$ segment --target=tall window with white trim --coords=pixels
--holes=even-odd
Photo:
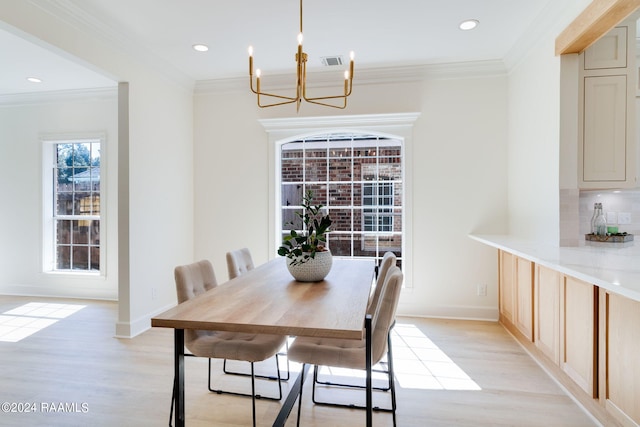
[[[403,222],[403,181],[402,158],[403,140],[357,133],[329,133],[283,143],[280,147],[281,216],[282,222],[278,236],[282,238],[296,217],[295,212],[301,212],[302,197],[308,189],[312,191],[314,204],[325,205],[333,221],[327,244],[335,257],[371,257],[379,260],[386,251],[392,251],[402,260]]]
[[[100,173],[101,163],[100,140],[82,140],[80,141],[51,141],[45,144],[45,174],[46,172],[44,197],[45,215],[44,235],[45,271],[100,272],[100,247],[101,198]]]

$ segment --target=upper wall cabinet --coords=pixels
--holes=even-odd
[[[623,68],[627,67],[627,53],[628,27],[616,27],[591,47],[585,50],[584,55],[584,69],[588,70],[618,68]]]
[[[630,20],[612,30],[580,54],[580,66],[579,163],[579,187],[586,189],[615,188],[627,188],[636,186],[636,126],[635,103],[636,79],[635,56],[636,48],[635,44],[636,24],[635,20]]]

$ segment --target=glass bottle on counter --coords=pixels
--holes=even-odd
[[[594,223],[595,229],[593,234],[600,236],[607,236],[607,229],[606,220],[604,216],[601,203],[598,203],[597,214]]]
[[[595,204],[594,202],[594,207],[593,212],[590,223],[590,233],[595,235],[596,234],[596,230],[595,221],[598,215],[598,206],[601,204],[597,202]]]

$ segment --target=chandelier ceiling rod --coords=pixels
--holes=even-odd
[[[306,89],[306,67],[308,56],[302,51],[303,33],[303,1],[300,0],[300,32],[298,36],[298,46],[295,58],[297,66],[296,93],[294,97],[264,92],[261,89],[261,74],[260,69],[255,69],[255,85],[254,87],[253,50],[252,46],[249,47],[249,65],[250,87],[251,91],[257,95],[257,104],[261,108],[283,105],[292,103],[296,103],[296,110],[299,111],[302,100],[319,105],[341,109],[346,108],[347,102],[347,97],[352,93],[352,85],[354,70],[354,55],[353,50],[350,54],[350,63],[349,70],[345,71],[344,76],[344,87],[343,94],[330,96],[314,97],[307,96]],[[264,103],[261,100],[261,96],[272,100]]]

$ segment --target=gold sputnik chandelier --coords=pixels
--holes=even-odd
[[[298,37],[298,46],[295,58],[297,65],[297,70],[296,93],[294,97],[264,92],[261,89],[261,73],[260,69],[255,69],[255,78],[254,80],[253,57],[253,48],[249,46],[249,63],[250,85],[251,91],[257,95],[257,103],[260,108],[296,103],[296,110],[299,111],[302,100],[319,105],[341,109],[346,108],[347,102],[347,97],[351,94],[354,69],[354,52],[350,52],[350,61],[349,70],[345,71],[344,76],[344,90],[343,94],[331,96],[311,97],[307,95],[306,84],[306,67],[308,55],[304,52],[302,47],[303,37],[303,23],[302,0],[300,0],[300,31]],[[261,99],[263,97],[269,98],[267,102],[263,103]]]

